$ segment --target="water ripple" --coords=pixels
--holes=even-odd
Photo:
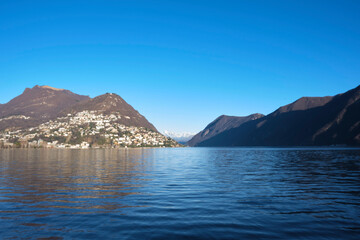
[[[180,149],[125,149],[58,150],[54,149],[0,150],[0,239],[96,239],[100,238],[143,239],[250,239],[359,239],[360,233],[360,149],[324,149],[226,148],[184,148]]]

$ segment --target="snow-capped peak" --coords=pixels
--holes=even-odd
[[[170,131],[166,130],[162,132],[164,135],[173,139],[179,142],[186,142],[190,140],[196,133],[185,132],[181,133],[177,133]]]

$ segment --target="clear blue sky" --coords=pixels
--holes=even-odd
[[[31,1],[1,0],[0,5],[0,103],[4,103],[21,93],[24,89],[38,84],[68,89],[76,93],[95,96],[108,92],[118,93],[160,130],[197,132],[221,114],[242,116],[257,112],[266,114],[302,96],[316,96],[333,95],[360,85],[360,1],[252,1],[195,1],[129,1],[64,1]]]

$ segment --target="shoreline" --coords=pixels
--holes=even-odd
[[[68,147],[63,148],[61,147],[40,147],[18,148],[14,147],[16,148],[8,147],[9,148],[0,147],[0,150],[9,149],[47,149],[55,149],[70,150],[74,149],[75,150],[82,150],[101,149],[149,149],[172,148],[182,148],[187,147],[189,146],[184,146],[166,147],[157,147],[153,146],[155,147],[90,147],[86,148],[72,147],[74,148]]]

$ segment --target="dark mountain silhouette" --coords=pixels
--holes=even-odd
[[[18,128],[35,126],[43,122],[50,120],[57,116],[60,111],[62,111],[68,107],[79,102],[90,99],[88,96],[79,95],[67,90],[59,89],[46,86],[39,86],[37,85],[32,88],[26,88],[24,92],[7,103],[0,105],[0,130],[8,128]],[[20,118],[20,116],[24,116],[29,119]]]
[[[327,97],[303,97],[290,104],[283,106],[276,110],[273,114],[273,115],[277,115],[286,112],[303,110],[307,110],[316,107],[322,106],[329,102],[334,97],[330,96],[325,96]]]
[[[121,119],[117,122],[129,126],[144,127],[152,130],[157,131],[155,127],[143,116],[130,105],[123,99],[119,95],[112,93],[107,93],[88,100],[87,101],[83,101],[70,107],[71,108],[65,109],[62,113],[62,115],[69,113],[73,114],[77,112],[86,111],[84,110],[92,111],[96,111],[100,113],[106,114],[117,113],[121,115]]]
[[[246,122],[260,118],[264,116],[264,115],[258,113],[243,117],[231,116],[223,115],[215,119],[215,120],[205,127],[205,129],[200,132],[187,142],[187,145],[191,146],[195,146],[204,141],[211,138],[220,133],[230,129],[238,127],[242,124]]]
[[[358,87],[347,92],[333,97],[315,98],[302,98],[291,104],[282,107],[270,114],[262,118],[247,122],[238,127],[227,130],[219,134],[196,145],[197,146],[308,146],[331,145],[360,145],[360,85]]]

